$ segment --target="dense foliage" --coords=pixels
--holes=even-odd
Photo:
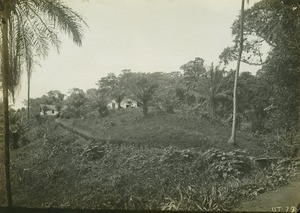
[[[16,131],[20,132],[23,149],[17,149],[13,140],[12,148],[16,149],[13,167],[14,192],[19,205],[27,205],[37,207],[73,207],[133,209],[192,210],[227,210],[246,197],[252,198],[265,191],[285,184],[289,179],[297,174],[299,164],[290,159],[277,160],[269,165],[258,165],[252,155],[279,156],[287,158],[298,156],[300,139],[299,123],[300,107],[300,35],[300,1],[261,0],[245,11],[245,44],[242,62],[261,66],[257,73],[243,72],[238,76],[237,93],[237,118],[239,131],[237,135],[240,147],[249,148],[247,151],[228,147],[225,141],[229,134],[228,127],[232,121],[232,105],[234,77],[235,70],[226,70],[226,64],[237,59],[237,51],[240,35],[239,17],[233,24],[234,46],[225,48],[219,57],[225,68],[213,64],[207,65],[203,58],[198,57],[180,66],[180,71],[143,73],[124,70],[118,75],[111,73],[103,77],[96,83],[97,87],[84,91],[78,88],[71,89],[68,96],[58,91],[50,91],[40,98],[30,99],[31,120],[32,128],[28,129],[23,121],[24,110],[10,111],[11,134]],[[66,131],[53,122],[55,117],[41,115],[40,111],[47,111],[40,105],[53,105],[58,112],[60,123],[74,130],[73,132]],[[133,106],[121,108],[124,100],[136,103],[136,109],[127,109]],[[94,139],[79,138],[74,129],[80,130],[88,136],[92,135]],[[41,187],[47,188],[47,192],[41,196]],[[113,102],[117,104],[116,108],[107,107]],[[75,183],[70,183],[67,179],[72,179]],[[27,204],[26,196],[31,199]],[[69,187],[64,190],[60,186]]]
[[[245,11],[245,52],[243,62],[262,66],[260,70],[256,75],[257,83],[248,86],[254,96],[251,102],[255,126],[253,130],[263,132],[272,132],[278,134],[283,138],[288,138],[293,142],[297,143],[295,135],[299,132],[299,105],[300,107],[299,96],[300,75],[299,68],[300,64],[299,59],[299,29],[300,18],[299,20],[300,9],[298,1],[262,0],[250,8]],[[225,48],[219,58],[226,64],[237,58],[236,51],[236,46]],[[232,33],[235,37],[235,45],[238,41],[239,35],[239,20],[236,20],[232,27]]]
[[[157,148],[139,148],[131,145],[121,146],[95,140],[87,140],[79,137],[61,128],[52,120],[46,119],[42,125],[29,131],[32,136],[27,136],[33,142],[21,150],[14,152],[12,168],[13,172],[13,192],[17,206],[44,207],[93,208],[125,209],[195,210],[208,211],[229,210],[245,198],[252,198],[263,192],[285,184],[292,177],[296,175],[299,168],[299,163],[288,160],[283,160],[275,164],[259,166],[245,151],[235,150],[227,152],[216,149],[208,149],[205,153],[192,149],[179,149],[175,147]],[[43,132],[38,138],[31,138],[40,128]]]

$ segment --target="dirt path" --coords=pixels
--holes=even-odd
[[[59,121],[61,120],[56,119],[55,122],[60,126],[65,129],[75,134],[88,140],[91,139],[99,139],[95,137],[90,134],[86,133],[88,132],[81,131],[77,128],[71,126],[65,122]]]
[[[234,211],[239,211],[258,212],[256,211],[263,212],[296,212],[296,207],[300,201],[300,178],[298,177],[299,178],[291,182],[287,185],[276,190],[270,191],[260,195],[254,200],[244,201],[239,207],[234,209]]]
[[[83,130],[77,127],[73,126],[66,122],[56,119],[56,123],[63,128],[77,135],[86,139],[87,140],[96,140],[99,142],[108,143],[106,142],[120,146],[120,145],[124,146],[128,146],[132,145],[140,147],[140,144],[129,143],[128,141],[117,139],[104,139],[97,136],[88,131]]]

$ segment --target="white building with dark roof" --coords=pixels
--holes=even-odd
[[[135,101],[131,99],[127,98],[126,98],[122,100],[121,104],[120,104],[122,108],[134,108],[138,107],[138,102]],[[114,100],[112,100],[108,103],[107,108],[111,110],[118,109],[118,103]]]
[[[41,106],[40,104],[40,115],[45,115],[54,116],[58,114],[59,114],[59,112],[56,107],[57,106],[51,105],[42,104]]]

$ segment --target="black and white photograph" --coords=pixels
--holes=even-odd
[[[234,212],[300,212],[300,0],[0,0],[0,211],[69,210],[161,211]]]

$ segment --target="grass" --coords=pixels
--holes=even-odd
[[[229,151],[233,147],[228,147],[226,143],[229,129],[219,124],[214,124],[207,120],[201,119],[178,112],[174,114],[165,114],[152,110],[149,117],[145,118],[134,108],[127,111],[118,111],[103,119],[74,120],[75,127],[79,128],[87,134],[93,134],[89,129],[95,127],[99,131],[97,136],[115,137],[117,139],[138,141],[147,144],[139,148],[129,144],[122,146],[102,140],[90,140],[82,138],[64,129],[52,120],[47,118],[42,124],[32,127],[24,136],[28,138],[30,143],[12,152],[12,180],[14,204],[18,206],[33,207],[128,209],[141,210],[149,209],[172,210],[196,210],[204,211],[229,210],[243,199],[249,197],[254,197],[263,192],[283,184],[296,173],[298,167],[288,166],[284,164],[265,169],[259,168],[249,160],[248,154],[255,156],[261,148],[249,134],[238,132],[238,139],[242,148],[249,152],[235,151]],[[177,128],[181,136],[167,138],[174,133]],[[72,121],[65,121],[71,126]],[[96,125],[91,127],[88,123]],[[157,132],[161,128],[161,133]]]
[[[161,148],[139,148],[132,146],[118,146],[93,140],[87,140],[74,135],[58,126],[52,121],[48,121],[39,127],[42,132],[41,136],[22,148],[12,151],[12,181],[14,202],[15,206],[36,207],[92,208],[128,209],[195,210],[205,211],[228,210],[244,197],[256,196],[270,186],[282,183],[280,174],[276,168],[267,171],[253,167],[249,167],[248,172],[240,175],[228,173],[225,179],[221,173],[237,169],[242,172],[238,167],[232,167],[237,159],[246,159],[248,155],[227,153],[213,149],[208,152],[203,153],[194,149],[180,149],[175,147]],[[278,174],[279,176],[274,175],[275,179],[266,178],[266,174]],[[294,172],[295,169],[287,168],[283,173]],[[31,137],[37,129],[31,128]],[[219,162],[222,168],[215,172]]]
[[[213,123],[209,120],[204,119],[187,113],[178,111],[173,114],[168,114],[151,108],[148,117],[143,117],[140,109],[132,108],[113,111],[109,116],[102,118],[95,118],[94,116],[76,120],[72,119],[62,119],[65,124],[73,127],[86,134],[96,138],[119,141],[126,143],[141,144],[141,146],[163,148],[170,146],[175,146],[182,149],[191,148],[195,148],[204,151],[210,148],[217,148],[225,151],[229,151],[233,148],[228,146],[227,142],[231,132],[230,128],[218,123]],[[261,143],[249,133],[243,132],[238,132],[237,135],[238,148],[244,149],[254,156],[264,156],[265,153]]]

